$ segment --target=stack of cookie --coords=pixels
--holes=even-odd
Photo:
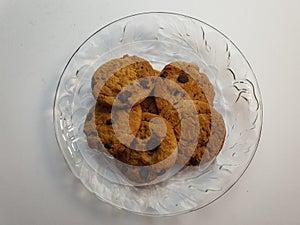
[[[215,158],[223,146],[226,131],[222,116],[213,108],[214,90],[212,85],[205,74],[199,72],[199,67],[193,64],[184,62],[174,62],[166,65],[161,72],[154,70],[149,62],[136,56],[125,55],[121,58],[112,60],[99,67],[92,79],[92,89],[96,102],[87,115],[84,130],[90,148],[106,152],[113,156],[120,171],[130,180],[137,183],[147,183],[154,180],[163,175],[174,166],[202,166]],[[189,129],[182,125],[183,121],[187,121]],[[129,120],[124,121],[117,118],[126,118],[126,114]],[[189,112],[194,112],[191,116]]]

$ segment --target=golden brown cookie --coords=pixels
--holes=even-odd
[[[159,76],[163,79],[168,79],[175,83],[173,84],[167,85],[162,82],[158,82],[154,89],[154,95],[157,96],[167,92],[176,97],[179,101],[186,98],[186,94],[188,94],[190,99],[194,100],[198,100],[203,102],[212,104],[214,97],[214,90],[212,85],[209,81],[205,74],[199,73],[199,67],[193,64],[188,63],[184,62],[174,62],[165,66],[160,75]],[[164,101],[160,99],[156,99],[158,109],[160,110],[165,107]],[[182,88],[186,93],[184,93],[178,88]]]
[[[142,102],[140,104],[143,112],[148,112],[154,114],[159,114],[159,112],[156,104],[155,97],[151,96],[149,97],[148,97]]]
[[[158,115],[152,114],[147,112],[143,113],[141,125],[139,130],[136,134],[137,138],[144,140],[148,140],[144,146],[139,146],[139,149],[144,149],[141,151],[139,151],[127,148],[125,151],[126,159],[122,158],[122,164],[119,163],[118,166],[123,174],[131,180],[138,183],[142,183],[149,182],[162,175],[175,164],[177,156],[177,142],[173,130],[171,126],[167,121],[160,117],[162,121],[151,120],[158,117]],[[139,144],[136,140],[132,144],[132,148],[136,148]],[[161,129],[160,121],[164,123],[166,127],[166,130]],[[150,122],[153,129],[152,134],[150,131]],[[157,145],[157,147],[152,147]]]
[[[103,149],[102,146],[98,133],[96,126],[95,115],[95,106],[93,106],[89,111],[86,117],[84,127],[84,133],[86,134],[87,138],[87,142],[89,147],[93,149],[97,149],[101,150]]]
[[[108,149],[106,150],[113,149],[119,149],[121,152],[125,147],[118,139],[115,134],[112,124],[113,122],[111,112],[111,106],[101,103],[96,103],[96,105],[91,108],[86,118],[84,129],[84,133],[86,134],[88,142],[89,147],[94,148],[101,150]],[[136,134],[139,129],[141,124],[142,114],[141,106],[139,105],[133,107],[130,111],[129,116],[129,125],[133,134]],[[124,131],[124,127],[127,126],[128,121],[121,121],[115,126],[121,133],[123,129]],[[127,113],[127,109],[120,109],[115,112],[115,116],[120,116],[125,113]],[[130,142],[133,140],[128,140],[126,141]]]
[[[91,148],[95,148],[103,151],[104,150],[111,154],[115,158],[120,160],[116,162],[117,166],[126,177],[131,180],[138,183],[143,183],[151,181],[157,177],[164,174],[166,170],[170,168],[175,164],[177,156],[177,142],[172,128],[170,124],[161,117],[166,126],[166,137],[163,129],[161,129],[160,124],[150,120],[159,116],[149,113],[142,113],[140,105],[135,106],[131,111],[129,117],[129,124],[133,132],[137,138],[147,141],[145,146],[138,146],[144,150],[135,150],[135,149],[139,143],[133,139],[131,143],[132,148],[129,148],[120,142],[116,136],[112,125],[113,121],[111,115],[111,107],[98,102],[96,106],[91,109],[87,116],[84,131],[87,136],[88,143]],[[150,132],[150,123],[152,122],[153,132]],[[121,110],[116,112],[117,115],[125,112]],[[122,122],[119,126],[122,131]],[[150,148],[156,145],[158,146],[153,149]],[[149,140],[147,139],[151,136]]]
[[[191,122],[189,124],[189,128],[185,130],[182,130],[181,124],[181,120],[179,117],[178,109],[182,112],[183,117],[189,118],[188,117],[192,116],[188,113],[191,112],[187,106],[184,101],[177,104],[177,110],[169,103],[163,99],[165,107],[161,110],[160,115],[166,119],[171,124],[178,142],[180,138],[183,131],[184,135],[190,136],[188,134],[192,132],[199,132],[199,139],[196,147],[192,153],[189,147],[189,142],[180,142],[182,143],[178,150],[178,154],[177,163],[181,165],[185,164],[188,165],[193,165],[193,166],[205,164],[216,156],[222,148],[225,137],[225,127],[224,122],[221,115],[211,106],[207,103],[199,101],[194,101],[194,105],[196,110],[199,121],[199,130],[195,131],[196,124]]]
[[[206,75],[206,74],[200,72],[200,68],[196,65],[191,63],[183,62],[174,62],[169,64],[170,65],[179,69],[190,75],[197,83],[201,88],[207,99],[210,104],[212,104],[214,99],[215,94],[213,86]],[[196,100],[201,100],[199,99],[193,99]]]
[[[200,141],[198,144],[192,157],[187,165],[193,165],[191,166],[199,165],[203,165],[211,161],[212,160],[218,155],[222,148],[224,143],[226,134],[226,130],[223,118],[221,114],[217,112],[214,108],[212,108],[211,113],[211,130],[209,136],[208,142],[205,144],[204,143],[200,144]],[[207,115],[206,117],[204,116],[207,121]]]
[[[141,98],[139,102],[133,102],[134,98],[138,94],[142,96],[150,94],[151,90],[146,79],[137,84],[142,88],[139,89],[139,93],[135,93],[128,90],[120,93],[125,86],[129,85],[132,82],[141,78],[157,75],[155,71],[152,67],[149,62],[143,59],[136,56],[130,56],[126,55],[119,59],[114,59],[106,63],[99,67],[93,76],[92,81],[92,88],[94,97],[100,102],[110,105],[114,105],[113,104],[117,96],[120,92],[119,99],[120,101],[118,107],[125,107],[133,105],[133,103],[137,104],[143,100]]]

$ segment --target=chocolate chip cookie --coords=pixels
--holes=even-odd
[[[112,120],[111,107],[101,103],[97,103],[90,111],[87,116],[85,124],[84,131],[87,136],[88,144],[91,148],[95,148],[102,151],[106,151],[120,161],[116,161],[117,166],[124,175],[129,179],[135,182],[141,183],[148,182],[163,174],[171,167],[175,164],[177,156],[177,144],[175,135],[171,126],[168,122],[161,118],[166,126],[166,130],[161,129],[161,124],[154,120],[158,115],[152,114],[147,112],[143,114],[140,105],[135,106],[131,111],[129,117],[129,125],[136,137],[146,141],[144,146],[139,146],[139,150],[135,150],[139,144],[139,142],[135,140],[131,140],[130,148],[125,145],[116,137],[113,127],[114,120]],[[120,122],[117,127],[121,130],[124,123]],[[115,113],[119,115],[125,111],[121,109]],[[153,130],[149,130],[152,126]]]
[[[202,91],[207,99],[208,103],[213,104],[213,99],[214,101],[215,94],[213,86],[206,75],[206,74],[200,72],[200,68],[196,65],[191,63],[183,62],[173,62],[169,64],[171,67],[175,67],[180,70],[189,75],[195,80],[197,84],[201,87]],[[200,100],[202,99],[197,99],[196,95],[194,99],[195,100]]]
[[[136,134],[136,137],[141,140],[147,140],[142,147],[137,140],[133,141],[131,145],[133,149],[126,148],[125,152],[127,153],[122,152],[122,161],[124,163],[117,163],[118,167],[125,176],[134,182],[141,183],[149,182],[162,175],[175,164],[177,156],[177,142],[172,127],[167,121],[160,117],[160,120],[152,120],[160,116],[146,112],[143,113],[141,125],[139,130]],[[116,149],[115,155],[117,159],[120,151]],[[165,124],[166,129],[161,129],[161,122]],[[133,150],[138,148],[141,150]],[[126,154],[126,158],[123,157]]]
[[[185,102],[181,102],[177,104],[177,109],[165,100],[161,100],[166,102],[164,102],[165,107],[161,110],[160,115],[166,119],[171,124],[178,142],[183,134],[188,136],[192,133],[190,131],[199,133],[199,137],[197,145],[195,149],[191,153],[189,146],[189,141],[181,141],[181,144],[178,150],[178,154],[177,163],[181,165],[185,164],[187,166],[191,165],[195,166],[204,164],[211,160],[218,154],[222,147],[225,137],[225,127],[223,119],[221,115],[210,105],[206,103],[199,101],[193,101],[196,111],[199,123],[198,130],[194,130],[196,125],[197,124],[190,122],[187,130],[182,130],[181,121],[183,120],[179,116],[178,110],[182,112],[183,117],[190,117],[190,111]]]
[[[93,76],[92,81],[92,89],[94,97],[96,98],[98,102],[101,102],[112,106],[118,94],[120,93],[119,102],[119,107],[127,107],[132,105],[137,104],[143,100],[142,98],[137,102],[133,102],[135,96],[138,94],[142,96],[147,95],[151,92],[149,85],[147,80],[142,80],[138,85],[140,86],[139,93],[133,93],[132,91],[128,90],[121,93],[122,89],[129,84],[134,81],[140,80],[138,79],[157,75],[155,71],[152,67],[149,62],[143,59],[136,56],[130,56],[126,55],[119,59],[114,59],[106,63],[99,67]]]
[[[91,108],[86,118],[84,129],[84,133],[86,134],[89,147],[94,148],[101,150],[118,149],[123,152],[126,147],[119,140],[115,135],[113,127],[113,123],[111,111],[112,110],[111,106],[99,102]],[[129,122],[129,126],[133,134],[135,135],[139,129],[141,124],[142,114],[141,106],[137,105],[132,108],[129,113]],[[125,125],[127,127],[128,121],[123,121],[121,120],[115,127],[119,132],[123,132]],[[128,113],[127,109],[121,109],[114,112],[116,116],[121,116],[125,113]],[[130,140],[124,140],[128,143],[132,143],[132,139],[129,139]],[[128,136],[128,138],[133,138],[129,136]]]
[[[180,67],[172,64],[168,64],[164,68],[159,76],[162,80],[161,82],[157,81],[154,90],[154,96],[164,96],[169,94],[169,96],[173,96],[179,101],[189,98],[193,100],[198,100],[203,102],[208,103],[208,100],[204,92],[192,76]],[[164,100],[159,98],[156,101],[156,103],[159,111],[162,109],[168,104],[166,100],[172,100],[168,99]],[[163,80],[169,81],[164,83]]]

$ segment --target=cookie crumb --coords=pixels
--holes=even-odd
[[[110,149],[112,147],[112,143],[108,143],[110,142],[106,143],[105,142],[104,146],[106,149]]]
[[[113,120],[109,119],[106,121],[106,125],[112,125],[112,121]]]

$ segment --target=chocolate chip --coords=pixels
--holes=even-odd
[[[165,172],[166,174],[166,170],[164,169],[163,169],[158,173],[156,174],[159,176],[160,176],[164,174]]]
[[[89,113],[86,118],[86,120],[87,122],[91,120],[93,118],[93,114],[91,113]]]
[[[148,150],[147,153],[149,156],[153,156],[153,155],[156,151],[157,153],[158,147],[155,148],[151,150]]]
[[[160,76],[163,80],[164,79],[168,76],[168,73],[166,72],[162,72],[164,73],[160,74]]]
[[[112,143],[108,142],[109,143],[105,143],[104,146],[106,149],[110,149],[112,147]]]
[[[191,158],[189,161],[192,166],[194,166],[199,165],[200,161],[199,159],[195,158]]]
[[[119,94],[119,100],[123,103],[124,103],[129,100],[127,99],[132,96],[132,93],[128,91],[125,91]]]
[[[106,121],[106,125],[112,125],[112,121],[113,120],[109,119]]]
[[[143,80],[140,81],[141,86],[146,89],[146,88],[150,88],[148,87],[149,83],[148,80],[143,79]]]
[[[144,180],[146,180],[149,174],[149,172],[148,168],[141,168],[139,172],[140,177]]]
[[[174,94],[175,96],[179,94],[180,92],[177,90],[175,90]]]
[[[177,79],[177,81],[181,83],[185,83],[188,82],[188,76],[185,74],[180,74]]]

